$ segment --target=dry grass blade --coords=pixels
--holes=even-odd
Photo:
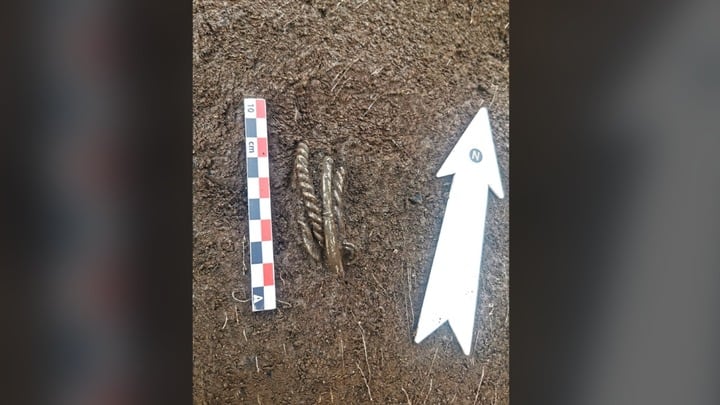
[[[363,371],[358,362],[356,362],[356,365],[362,376],[367,389],[370,402],[374,402],[372,397],[370,387],[367,379]]]

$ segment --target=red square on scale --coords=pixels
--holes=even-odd
[[[257,146],[258,148],[257,153],[258,157],[267,157],[268,155],[268,149],[267,138],[258,137],[257,140]]]
[[[263,285],[266,286],[270,286],[274,285],[274,272],[273,263],[267,263],[263,264]]]
[[[265,220],[261,220],[261,240],[264,241],[268,241],[272,240],[272,229],[271,222],[270,218]]]
[[[259,178],[259,184],[260,198],[268,198],[270,197],[269,184],[269,178],[265,177],[266,178]]]
[[[261,99],[257,99],[256,102],[256,118],[266,118],[266,107],[265,100]]]

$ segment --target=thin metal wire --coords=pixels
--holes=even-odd
[[[342,207],[343,203],[342,198],[344,191],[345,168],[339,166],[336,170],[332,179],[332,194],[334,205],[333,213],[335,216],[340,234],[343,235],[345,230],[345,226],[342,211],[343,213]]]
[[[309,167],[309,147],[302,141],[296,149],[295,170],[295,175],[296,183],[300,190],[302,202],[304,204],[307,217],[310,222],[309,228],[311,228],[312,233],[318,244],[324,245],[323,230],[321,211],[319,203],[310,174]]]
[[[323,227],[325,239],[325,249],[326,261],[329,268],[340,274],[344,274],[339,239],[337,233],[337,226],[335,216],[335,200],[333,197],[333,159],[326,155],[323,159],[321,185],[322,183],[322,196],[321,200],[323,205]]]
[[[303,244],[306,250],[314,260],[319,261],[321,260],[321,253],[320,248],[317,242],[313,237],[312,232],[309,226],[306,222],[302,220],[297,220],[298,223],[301,229],[301,233],[303,240]]]

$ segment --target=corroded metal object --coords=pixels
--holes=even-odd
[[[309,149],[306,143],[301,142],[296,149],[295,166],[295,183],[300,193],[302,203],[305,209],[305,214],[302,219],[298,220],[305,249],[313,259],[320,262],[324,256],[328,268],[339,274],[344,274],[343,262],[350,262],[355,258],[355,245],[343,240],[345,228],[343,216],[343,196],[346,172],[342,167],[335,168],[333,159],[328,156],[323,158],[322,165],[320,198],[317,197],[309,168]]]
[[[299,185],[303,203],[306,209],[307,216],[311,224],[313,236],[321,243],[323,244],[321,212],[318,199],[315,194],[315,191],[308,167],[309,165],[309,150],[306,144],[299,143],[296,153],[296,165],[295,163],[297,185]]]

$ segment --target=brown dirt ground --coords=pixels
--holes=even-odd
[[[193,143],[194,265],[193,317],[194,401],[199,404],[264,403],[370,403],[370,394],[375,403],[458,403],[505,404],[509,402],[508,201],[491,198],[473,352],[465,357],[447,324],[419,345],[413,339],[451,179],[436,179],[434,174],[479,107],[489,106],[504,185],[508,192],[509,110],[509,7],[507,1],[288,1],[262,0],[234,1],[194,0],[194,139]],[[316,169],[322,154],[330,154],[348,170],[346,204],[347,238],[360,247],[357,261],[340,277],[314,262],[303,250],[296,220],[301,214],[296,192],[290,186],[295,145],[303,139],[310,145]],[[271,185],[278,284],[279,310],[253,314],[247,299],[249,287],[242,104],[243,97],[264,97],[268,105],[271,165]]]

